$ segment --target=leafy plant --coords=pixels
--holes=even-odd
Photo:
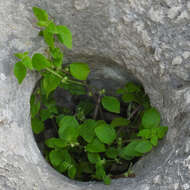
[[[55,39],[71,50],[72,46],[72,35],[69,29],[65,26],[57,25],[51,20],[50,20],[46,11],[34,6],[33,11],[37,19],[37,24],[41,29],[40,34],[48,46],[47,50],[48,54],[35,53],[31,58],[27,52],[14,54],[19,60],[14,67],[14,73],[20,85],[26,76],[28,70],[37,71],[41,76],[41,80],[32,95],[30,101],[31,125],[36,138],[41,140],[45,147],[42,151],[47,160],[55,169],[71,178],[83,181],[94,180],[103,180],[105,184],[110,184],[112,178],[134,176],[131,167],[134,159],[138,158],[151,151],[153,147],[158,144],[158,140],[164,137],[168,129],[166,126],[160,126],[160,115],[156,108],[151,107],[148,97],[141,86],[131,82],[127,83],[124,87],[117,90],[115,96],[110,96],[104,89],[98,90],[87,81],[90,70],[88,64],[79,62],[67,64],[63,64],[63,54],[60,47],[56,46]],[[54,94],[57,89],[62,89],[69,92],[74,99],[73,107],[58,106]],[[47,137],[47,131],[51,130],[51,135]],[[105,116],[108,113],[111,114],[108,120]],[[123,169],[117,169],[120,165]]]

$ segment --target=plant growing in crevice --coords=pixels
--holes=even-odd
[[[160,125],[160,115],[156,108],[151,107],[148,97],[141,86],[132,82],[128,82],[123,88],[117,89],[115,96],[111,96],[103,89],[99,90],[92,86],[88,80],[90,69],[87,63],[76,62],[68,64],[63,64],[63,51],[55,44],[55,39],[71,50],[72,46],[72,35],[69,29],[65,26],[57,25],[51,20],[50,20],[46,11],[33,6],[33,11],[38,21],[37,24],[41,29],[40,34],[44,39],[49,48],[47,48],[48,56],[36,52],[31,58],[27,52],[14,54],[19,60],[14,67],[14,73],[20,85],[24,79],[28,70],[37,71],[42,76],[39,84],[34,91],[30,100],[31,126],[37,140],[42,142],[43,148],[41,149],[48,162],[58,171],[68,176],[69,178],[83,181],[94,180],[103,180],[105,184],[110,184],[112,178],[125,177],[134,177],[131,167],[136,160],[152,150],[153,146],[157,146],[158,140],[163,138],[169,128]],[[54,94],[58,88],[69,92],[73,100],[73,107],[61,106],[57,104]],[[47,136],[46,131],[50,131],[51,134]]]

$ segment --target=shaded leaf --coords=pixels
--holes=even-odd
[[[68,176],[72,179],[74,179],[76,175],[77,171],[76,167],[73,165],[72,166],[68,168]]]
[[[135,147],[135,151],[139,152],[140,153],[147,153],[148,152],[152,149],[152,145],[149,141],[145,140],[141,140],[143,141],[139,141],[137,145]]]
[[[101,158],[99,154],[98,153],[94,153],[88,152],[87,155],[89,161],[93,164],[95,164],[101,160]]]
[[[63,139],[57,138],[50,138],[46,140],[45,143],[49,148],[63,148],[67,146],[67,144]]]
[[[123,102],[128,103],[133,102],[137,102],[138,104],[137,98],[136,100],[136,95],[132,93],[127,93],[123,94],[122,98]]]
[[[143,115],[142,120],[142,124],[144,127],[145,128],[150,128],[157,127],[160,123],[160,114],[155,108],[151,108],[147,110],[146,110]]]
[[[49,158],[51,163],[54,167],[58,167],[61,163],[62,162],[64,161],[64,157],[62,152],[58,150],[52,150],[49,154]]]
[[[86,151],[94,153],[103,152],[107,151],[106,150],[105,145],[102,143],[96,138],[91,142],[93,143],[88,144],[85,149],[86,149]]]
[[[138,85],[131,82],[130,82],[126,84],[125,89],[128,93],[137,93],[141,91],[141,87]]]
[[[68,170],[69,167],[71,167],[71,164],[69,162],[65,161],[64,161],[59,165],[58,170],[58,171],[62,173]]]
[[[168,127],[166,126],[161,126],[157,128],[157,134],[159,139],[162,139],[166,134],[168,130]]]
[[[107,175],[103,177],[104,184],[109,185],[111,184],[111,178]]]
[[[157,136],[153,136],[150,141],[152,144],[152,145],[157,146],[158,142],[158,137]]]
[[[117,149],[113,147],[109,147],[106,151],[106,156],[109,158],[115,159],[118,155],[118,150]]]
[[[135,157],[142,156],[142,154],[135,150],[135,148],[139,143],[139,141],[133,141],[126,146],[127,147],[122,148],[120,152],[120,156],[125,159],[125,157]]]
[[[33,118],[32,120],[31,118],[31,123],[33,132],[36,134],[37,134],[41,133],[44,129],[44,123],[42,121],[37,118]]]
[[[39,113],[40,107],[40,101],[36,99],[35,95],[34,94],[31,96],[30,103],[30,113],[32,118],[33,118]]]
[[[131,122],[125,118],[121,117],[117,117],[119,118],[114,118],[111,123],[111,124],[113,127],[126,126]]]
[[[101,100],[101,102],[104,108],[108,111],[115,113],[120,113],[120,103],[117,98],[116,98],[112,96],[104,96]]]
[[[92,142],[92,141],[95,136],[95,132],[94,130],[96,126],[96,121],[91,119],[86,120],[83,124],[80,125],[80,131],[79,129],[80,136],[82,136],[84,140],[88,142],[88,143]]]

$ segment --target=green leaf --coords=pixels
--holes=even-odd
[[[158,142],[158,137],[157,136],[153,136],[150,141],[152,144],[152,145],[157,146]]]
[[[63,83],[63,87],[66,91],[67,89],[71,94],[76,95],[85,95],[86,93],[86,91],[84,87],[80,85],[76,84],[68,83],[64,84]]]
[[[44,129],[44,123],[42,121],[37,118],[33,118],[32,120],[31,118],[31,123],[33,132],[36,134],[37,134],[41,133]]]
[[[23,52],[25,53],[18,53],[14,54],[16,57],[22,60],[24,57],[28,56],[28,52]]]
[[[32,59],[28,56],[25,56],[22,60],[23,65],[27,68],[31,70],[33,69],[32,63]]]
[[[99,163],[96,163],[96,178],[100,180],[104,178],[106,175],[103,165],[102,166],[101,162],[97,162]]]
[[[123,102],[128,103],[133,102],[137,102],[138,104],[137,98],[136,100],[136,95],[132,93],[127,93],[123,94],[122,98]]]
[[[48,119],[53,117],[53,114],[47,109],[41,109],[40,112],[40,117],[42,121],[44,121]]]
[[[61,48],[50,48],[50,52],[52,57],[53,57],[53,61],[52,61],[55,67],[58,67],[56,68],[61,69],[62,64],[63,60],[63,54],[60,49]]]
[[[101,160],[101,158],[99,154],[98,153],[94,153],[88,152],[87,155],[89,161],[93,164],[95,164]]]
[[[135,147],[135,151],[139,152],[140,153],[146,153],[150,151],[151,149],[152,151],[152,145],[149,141],[145,140],[141,140],[143,141],[139,141],[137,145]]]
[[[47,31],[47,29],[45,29],[44,31],[43,29],[43,34],[44,40],[48,46],[51,46],[49,47],[54,48],[54,38],[53,34]]]
[[[93,164],[88,163],[90,162],[84,161],[82,162],[80,162],[78,172],[89,174],[91,174],[95,171],[93,171],[94,169],[92,165]]]
[[[63,114],[61,114],[57,116],[56,119],[56,123],[59,124],[59,122],[66,116]]]
[[[32,10],[33,8],[33,12],[35,16],[36,16],[39,21],[48,21],[48,15],[46,11],[37,7],[33,7]]]
[[[47,32],[54,34],[58,34],[58,32],[57,27],[55,23],[51,21],[47,27],[46,28]]]
[[[74,63],[70,64],[70,72],[73,77],[79,80],[87,80],[87,78],[89,74],[90,70],[88,66],[88,64],[84,63]]]
[[[112,141],[114,141],[116,137],[116,133],[113,127],[106,124],[102,124],[97,127],[95,129],[96,136],[98,137],[100,141],[106,144],[110,144],[114,142]]]
[[[69,169],[67,168],[71,167],[71,164],[69,162],[65,161],[64,161],[59,165],[58,170],[58,171],[62,173],[66,171],[67,170]]]
[[[140,86],[131,82],[130,82],[126,84],[125,89],[128,93],[137,93],[141,91],[141,90]]]
[[[42,27],[46,27],[52,22],[49,20],[47,21],[39,21],[35,24],[38,24],[36,25]]]
[[[45,143],[49,148],[63,148],[67,146],[67,144],[63,139],[57,138],[50,138],[46,140]]]
[[[96,127],[102,124],[106,124],[105,120],[100,120],[96,121]]]
[[[77,138],[79,134],[79,125],[76,119],[74,118],[76,117],[70,116],[67,116],[63,117],[59,123],[59,129],[58,131],[59,137],[67,142],[71,142],[76,141]]]
[[[37,70],[38,71],[39,71],[46,68],[51,66],[50,62],[48,61],[44,55],[37,53],[35,54],[34,54],[32,58],[32,62],[33,68]]]
[[[126,93],[125,89],[121,88],[117,89],[116,93],[118,94],[122,94]]]
[[[72,49],[72,35],[71,31],[65,26],[59,25],[57,27],[58,37],[59,41],[64,44],[67,48]]]
[[[106,150],[105,145],[102,143],[96,138],[91,142],[93,143],[87,144],[87,145],[85,149],[86,149],[86,151],[94,153],[103,152],[107,151]]]
[[[76,175],[77,171],[76,167],[75,166],[71,166],[70,168],[69,166],[68,173],[69,178],[74,179]]]
[[[104,183],[106,185],[110,185],[111,183],[111,178],[110,177],[106,175],[106,176],[103,177]]]
[[[114,118],[111,123],[111,124],[113,127],[126,126],[131,122],[125,118],[121,117],[117,117],[119,118]]]
[[[96,121],[91,119],[86,120],[82,125],[81,123],[79,132],[80,136],[82,136],[84,140],[88,142],[88,143],[92,142],[92,141],[95,136],[95,132],[94,130],[96,126]]]
[[[32,118],[33,118],[39,113],[40,107],[40,101],[37,100],[34,94],[31,96],[30,103],[30,113]]]
[[[120,152],[120,156],[125,159],[125,157],[135,157],[142,156],[142,154],[135,150],[136,147],[139,143],[139,141],[133,141],[126,146],[127,147],[122,148]]]
[[[106,151],[106,155],[108,158],[115,159],[118,155],[118,150],[117,149],[113,147],[109,147]]]
[[[77,110],[79,110],[79,109],[84,111],[84,114],[87,115],[91,113],[94,109],[95,105],[90,101],[86,100],[84,100],[80,101],[80,102],[77,106]]]
[[[49,154],[50,161],[51,163],[54,167],[58,167],[61,163],[62,161],[63,163],[64,159],[63,152],[62,152],[58,150],[52,150]]]
[[[43,87],[46,93],[47,96],[47,98],[50,93],[51,92],[55,90],[59,85],[61,81],[61,79],[56,76],[52,74],[50,74],[46,75],[43,79]]]
[[[166,126],[161,126],[155,129],[157,130],[157,135],[159,139],[162,139],[166,134],[168,130],[168,127]]]
[[[14,75],[15,75],[17,79],[19,84],[21,84],[25,77],[27,73],[26,67],[24,66],[22,62],[18,61],[20,62],[17,62],[14,66]]]
[[[144,127],[145,128],[152,128],[157,127],[160,123],[160,114],[155,108],[151,108],[147,110],[146,110],[143,115],[142,120],[142,124]]]
[[[112,96],[104,96],[101,100],[101,102],[104,108],[108,111],[115,113],[120,113],[120,103],[117,98],[116,98]]]
[[[143,129],[142,131],[141,129],[137,135],[138,137],[142,137],[146,139],[147,139],[151,138],[152,134],[151,135],[151,130],[149,129]]]

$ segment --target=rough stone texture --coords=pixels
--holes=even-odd
[[[105,189],[114,190],[190,190],[190,118],[188,113],[190,109],[190,27],[190,2],[186,0],[121,0],[117,1],[111,0],[29,0],[0,0],[0,108],[0,190],[101,190]],[[29,73],[23,84],[19,86],[13,74],[13,66],[16,61],[12,53],[23,51],[43,51],[45,46],[41,38],[37,37],[39,29],[35,27],[35,21],[31,10],[34,5],[46,9],[57,22],[68,26],[73,31],[74,45],[72,52],[66,51],[67,60],[77,60],[90,62],[91,66],[95,65],[96,71],[103,74],[103,77],[108,79],[111,77],[122,82],[127,79],[130,71],[144,86],[151,99],[152,104],[162,112],[163,124],[170,126],[167,137],[150,153],[139,161],[134,168],[137,177],[133,179],[129,178],[114,180],[111,186],[106,186],[101,183],[81,183],[70,180],[59,174],[47,164],[41,155],[34,140],[30,126],[29,105],[29,99],[38,77],[34,72]]]

